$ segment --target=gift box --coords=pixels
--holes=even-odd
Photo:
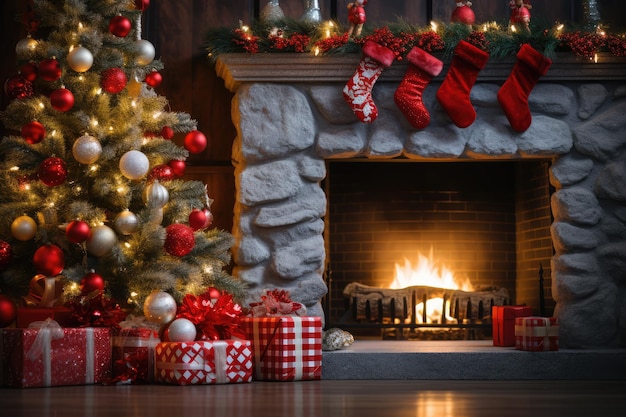
[[[154,381],[155,352],[155,347],[160,341],[157,330],[146,328],[128,328],[116,331],[112,338],[113,380],[122,382],[147,383]]]
[[[101,383],[111,377],[111,349],[110,328],[63,328],[58,327],[28,328],[9,328],[0,330],[0,362],[1,366],[0,385],[20,388],[71,385],[83,385]]]
[[[544,317],[533,317],[528,317],[516,318],[515,323],[515,343],[516,349],[528,351],[554,351],[558,350],[558,331],[559,333],[558,319],[553,317],[548,318]]]
[[[515,318],[522,317],[532,316],[532,308],[527,306],[492,306],[492,332],[493,346],[511,347],[515,346]]]
[[[322,326],[320,317],[312,317],[282,316],[280,317],[246,317],[242,319],[242,325],[252,343],[254,363],[254,376],[255,380],[276,381],[313,380],[321,379],[322,363]]]
[[[155,378],[157,382],[179,385],[193,385],[239,383],[251,382],[253,369],[251,344],[249,340],[215,340],[213,341],[174,342],[160,342],[155,349]]]
[[[16,326],[18,328],[28,328],[30,324],[35,322],[44,321],[49,318],[57,322],[63,327],[71,327],[76,324],[76,321],[71,310],[69,308],[62,306],[56,306],[54,307],[18,307]]]

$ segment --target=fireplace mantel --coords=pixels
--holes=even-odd
[[[354,73],[360,58],[359,54],[323,56],[315,56],[303,53],[266,53],[262,54],[228,53],[219,56],[216,63],[217,75],[224,79],[226,88],[234,93],[242,83],[253,82],[292,83],[323,83],[346,82]],[[605,53],[599,54],[597,63],[576,56],[570,53],[558,53],[553,59],[553,63],[546,75],[540,81],[611,81],[626,80],[626,58],[613,56]],[[512,58],[490,59],[485,68],[479,72],[478,81],[505,81],[516,59]],[[381,74],[380,82],[397,82],[401,80],[406,70],[407,64],[401,61],[394,63]],[[435,80],[442,80],[446,73],[445,68]],[[445,61],[441,55],[434,54],[440,59]]]

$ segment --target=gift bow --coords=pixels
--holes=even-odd
[[[306,316],[306,307],[300,303],[292,301],[287,290],[281,290],[275,289],[273,290],[268,290],[266,295],[262,296],[260,302],[250,303],[250,315],[253,317],[269,317],[292,316]]]
[[[63,338],[64,336],[64,331],[58,322],[48,317],[45,321],[36,321],[29,324],[29,328],[38,329],[39,330],[32,345],[27,354],[27,358],[32,361],[44,355],[44,364],[45,363],[50,361],[45,356],[50,356],[50,349],[51,341]]]
[[[60,299],[63,289],[62,277],[48,277],[44,275],[37,275],[31,279],[29,286],[29,294],[21,298],[27,307],[53,307]]]

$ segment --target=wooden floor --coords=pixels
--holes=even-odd
[[[626,381],[384,381],[324,380],[320,381],[280,382],[255,382],[244,384],[181,387],[156,385],[132,386],[91,386],[15,389],[0,389],[0,416],[15,417],[138,417],[143,416],[194,417],[198,416],[259,417],[273,416],[304,417],[386,417],[390,416],[435,417],[518,417],[566,416],[603,417],[626,417]]]

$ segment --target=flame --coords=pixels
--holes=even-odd
[[[457,289],[465,291],[474,291],[473,287],[470,281],[466,278],[462,279],[456,276],[452,270],[445,265],[435,261],[432,246],[427,256],[418,251],[416,264],[412,265],[411,261],[405,258],[403,266],[397,263],[395,265],[395,274],[394,279],[388,288],[395,289],[400,289],[415,286],[427,286],[448,289]],[[456,323],[456,319],[450,316],[450,305],[447,301],[444,307],[443,298],[432,298],[426,301],[426,323],[441,323],[443,314],[445,313],[446,323]],[[415,308],[416,319],[418,323],[423,323],[423,317],[424,303],[418,303]]]

